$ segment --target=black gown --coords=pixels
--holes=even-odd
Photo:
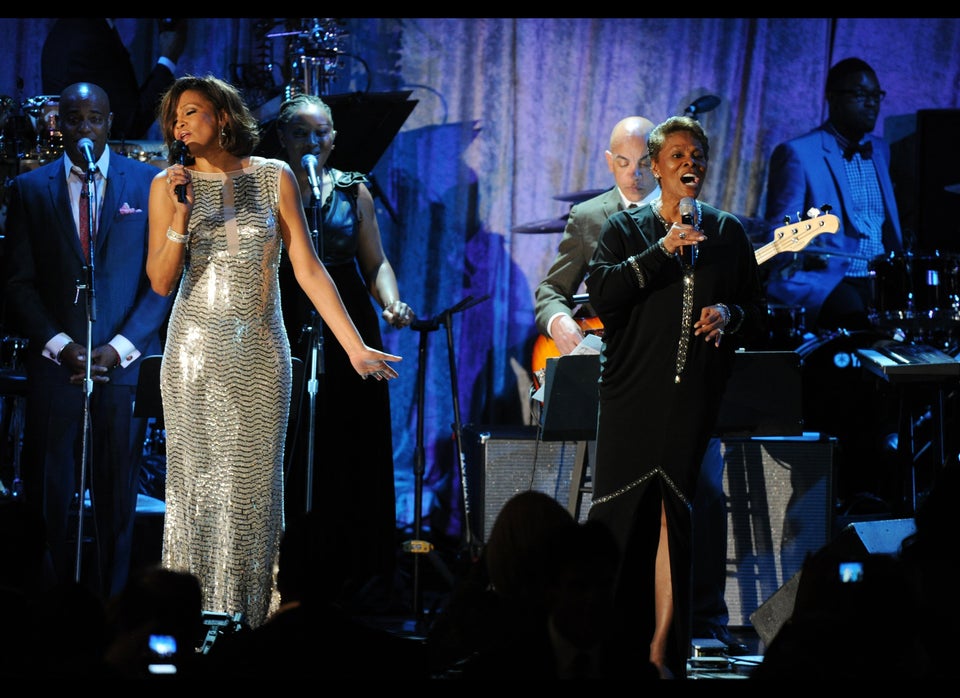
[[[623,555],[616,593],[621,612],[634,617],[638,650],[645,659],[653,633],[654,563],[659,535],[660,501],[664,501],[668,524],[675,616],[668,644],[667,664],[675,676],[685,676],[691,621],[691,508],[700,465],[714,428],[736,348],[762,331],[764,302],[754,250],[739,221],[732,215],[702,203],[701,228],[708,238],[699,244],[699,254],[693,272],[685,275],[678,260],[661,251],[656,242],[667,232],[649,205],[616,214],[606,221],[586,279],[590,300],[604,325],[596,461],[590,517],[606,522],[618,537]],[[731,320],[719,347],[692,333],[702,307],[722,302],[730,308]]]
[[[396,566],[397,535],[392,432],[388,381],[363,380],[356,372],[332,331],[322,324],[322,372],[318,369],[314,447],[312,509],[321,512],[328,527],[353,541],[351,559],[343,562],[351,567],[346,595],[355,603],[382,603],[391,590]],[[356,187],[367,179],[361,174],[330,170],[335,186],[320,210],[315,223],[313,206],[306,208],[307,225],[321,233],[323,260],[363,340],[371,347],[382,351],[381,320],[357,264],[358,233]],[[308,385],[294,385],[293,409],[288,436],[285,505],[287,517],[306,510],[306,482],[310,411]],[[311,378],[311,335],[302,328],[311,326],[312,305],[297,284],[288,258],[284,251],[280,268],[282,308],[293,355],[304,360],[304,378]]]

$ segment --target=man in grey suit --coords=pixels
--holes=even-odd
[[[611,133],[609,147],[605,153],[607,165],[615,180],[615,186],[602,194],[575,205],[570,210],[554,263],[535,291],[535,316],[537,328],[542,335],[554,340],[560,355],[569,354],[583,339],[583,331],[572,315],[574,304],[572,299],[586,276],[587,268],[596,247],[602,225],[611,215],[630,206],[648,203],[659,195],[659,188],[649,168],[646,138],[655,125],[643,116],[630,116],[618,122]]]
[[[130,564],[145,422],[132,416],[141,358],[161,353],[162,329],[173,299],[153,292],[145,272],[148,243],[148,195],[157,168],[111,152],[106,146],[113,118],[106,91],[92,83],[77,83],[64,88],[58,105],[65,153],[52,162],[14,178],[10,191],[7,245],[3,261],[6,298],[14,326],[29,341],[25,362],[27,378],[26,420],[23,443],[24,498],[44,514],[56,577],[64,582],[76,574],[76,523],[84,492],[79,491],[83,444],[88,446],[86,478],[93,508],[92,525],[83,530],[95,540],[94,559],[82,568],[90,573],[83,578],[105,599],[119,592],[126,584]],[[94,216],[87,245],[80,242],[85,198]],[[92,264],[85,259],[92,247]]]
[[[569,354],[585,337],[580,323],[575,319],[573,298],[583,281],[598,242],[603,224],[613,214],[628,207],[646,205],[659,197],[660,189],[651,172],[646,138],[656,124],[641,116],[629,116],[615,124],[605,156],[616,185],[604,193],[571,207],[554,262],[535,292],[535,318],[538,331],[554,342],[557,356]],[[725,643],[730,654],[745,654],[748,648],[730,634],[727,624],[729,619],[725,598],[727,536],[727,518],[723,478],[724,462],[720,440],[715,438],[710,441],[702,463],[694,506],[694,541],[697,551],[694,557],[693,584],[693,637],[717,639]],[[588,305],[580,311],[592,316]]]

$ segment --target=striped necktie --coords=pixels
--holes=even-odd
[[[91,239],[89,194],[84,171],[80,168],[72,165],[71,172],[79,178],[82,183],[79,202],[79,225],[80,241],[84,256],[88,264],[90,261],[90,247]],[[96,221],[92,229],[96,230]]]

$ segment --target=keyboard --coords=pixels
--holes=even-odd
[[[914,380],[943,379],[960,375],[960,361],[939,349],[923,344],[891,342],[884,344],[878,344],[869,349],[858,349],[857,352],[863,360],[863,365],[870,371],[888,379],[905,379]]]

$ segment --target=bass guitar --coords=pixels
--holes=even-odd
[[[773,233],[772,240],[755,250],[755,256],[758,264],[763,264],[782,252],[797,252],[805,248],[814,238],[822,233],[835,233],[839,228],[839,220],[836,215],[825,213],[794,223],[789,223],[777,228]],[[561,355],[553,339],[541,334],[536,339],[533,347],[531,364],[534,388],[539,389],[545,375],[546,361],[551,358],[556,358]],[[574,318],[585,334],[603,335],[603,326],[599,318],[593,317]],[[575,301],[579,298],[587,299],[582,296],[575,296]]]

